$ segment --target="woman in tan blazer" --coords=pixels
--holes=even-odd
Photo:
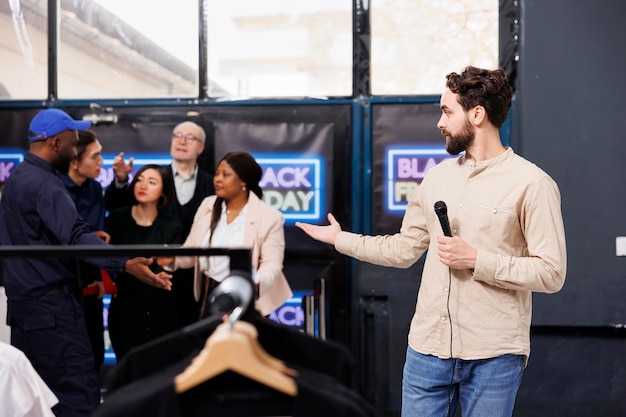
[[[183,247],[251,248],[252,254],[253,277],[260,286],[255,306],[262,315],[268,315],[279,307],[292,296],[292,292],[282,271],[285,245],[283,224],[285,219],[282,214],[262,201],[262,191],[259,185],[263,170],[249,153],[243,152],[229,152],[220,159],[214,178],[215,194],[203,200],[195,215],[192,227]],[[228,258],[223,256],[206,258],[186,256],[187,257],[161,258],[158,263],[168,263],[173,269],[197,267],[194,276],[194,294],[197,300],[230,274]]]

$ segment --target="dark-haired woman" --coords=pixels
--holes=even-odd
[[[134,201],[132,206],[113,210],[105,220],[113,245],[135,245],[180,244],[183,239],[182,224],[178,218],[164,210],[174,196],[174,191],[172,178],[165,167],[150,164],[144,166],[138,170],[130,185]],[[112,346],[118,360],[134,347],[147,342],[181,327],[181,323],[177,311],[176,299],[171,292],[150,286],[130,277],[118,276],[116,282],[118,293],[112,300],[109,310],[108,325]],[[155,263],[150,268],[157,273],[161,268]]]
[[[251,248],[252,252],[253,277],[259,286],[255,308],[263,315],[269,315],[291,297],[292,292],[282,271],[285,245],[283,224],[285,219],[282,214],[262,201],[262,191],[259,185],[262,175],[262,169],[251,155],[245,152],[229,152],[219,160],[214,178],[215,196],[207,197],[197,210],[191,230],[183,246],[190,247]],[[205,297],[208,291],[228,276],[230,269],[228,257],[218,256],[207,258],[186,257],[160,258],[159,263],[172,265],[174,269],[195,267],[197,261],[194,290],[195,298]]]

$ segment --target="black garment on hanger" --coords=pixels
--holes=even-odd
[[[356,388],[356,361],[346,347],[334,342],[321,340],[265,318],[252,308],[241,317],[255,326],[258,332],[258,343],[271,355],[287,363],[288,366],[296,365],[301,368],[308,368],[330,376],[347,387]],[[106,398],[121,387],[160,371],[165,367],[183,360],[188,365],[204,346],[207,339],[222,321],[221,315],[209,317],[140,346],[130,351],[110,372],[105,382]]]
[[[276,391],[270,388],[229,371],[215,377],[181,394],[175,392],[174,379],[186,366],[187,361],[184,360],[150,376],[127,385],[110,395],[91,417],[133,417],[139,415],[148,415],[154,417],[196,417],[257,416],[330,417],[379,417],[378,412],[356,392],[327,375],[305,368],[295,367],[298,374],[295,378],[299,392],[294,398]]]

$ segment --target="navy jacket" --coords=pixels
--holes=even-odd
[[[103,191],[102,187],[99,182],[93,179],[87,179],[82,185],[77,185],[69,176],[65,174],[62,179],[66,188],[76,207],[79,214],[88,224],[92,232],[105,230],[104,219],[105,213]],[[81,286],[84,287],[96,280],[100,280],[100,269],[81,261],[79,278],[81,282]]]
[[[87,223],[92,231],[105,230],[104,221],[105,213],[103,191],[102,187],[99,182],[93,179],[87,179],[82,185],[78,185],[67,175],[63,175],[62,179],[71,197],[74,202],[78,212]]]
[[[108,245],[92,233],[88,225],[80,216],[64,184],[58,171],[45,161],[31,153],[27,153],[24,160],[15,170],[7,180],[0,203],[0,245]],[[71,284],[75,279],[73,260],[62,258],[4,258],[4,283],[8,298],[14,300],[36,298],[48,292],[51,287]],[[109,258],[97,257],[84,260],[98,267],[114,271],[123,271],[126,258]]]

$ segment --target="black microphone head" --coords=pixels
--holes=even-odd
[[[210,306],[211,314],[229,314],[237,307],[242,307],[245,312],[250,303],[253,302],[254,290],[252,280],[249,273],[241,271],[235,270],[213,289],[209,295],[207,300]]]
[[[445,202],[441,201],[437,201],[434,205],[434,209],[436,213],[439,216],[448,214],[447,213],[447,206]]]

